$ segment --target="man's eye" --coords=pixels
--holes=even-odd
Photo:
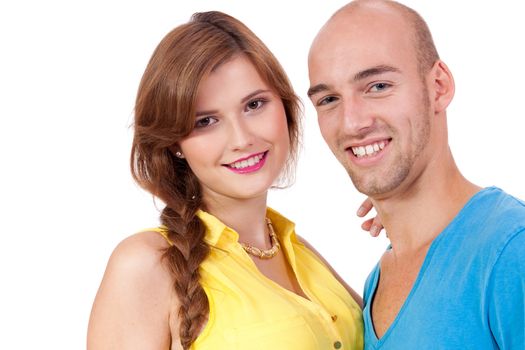
[[[195,124],[195,128],[202,128],[215,124],[217,121],[217,119],[213,117],[207,116],[196,120]]]
[[[318,101],[317,105],[319,106],[326,105],[333,102],[337,100],[337,97],[331,96],[327,96]]]
[[[383,91],[390,87],[391,85],[387,83],[377,83],[373,85],[372,86],[369,90],[369,91],[374,92],[378,92]]]

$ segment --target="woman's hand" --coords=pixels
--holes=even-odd
[[[361,226],[362,229],[369,232],[372,237],[377,237],[380,233],[383,228],[383,226],[379,217],[380,216],[376,216],[363,222]],[[364,217],[370,212],[373,207],[373,205],[369,197],[360,206],[357,212],[357,217]]]

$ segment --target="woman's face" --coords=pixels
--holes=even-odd
[[[245,56],[237,56],[221,65],[201,81],[198,89],[194,130],[185,138],[179,142],[180,149],[192,170],[201,183],[204,200],[245,199],[264,196],[281,172],[289,154],[289,137],[286,116],[283,104],[280,98],[262,79],[251,62]]]

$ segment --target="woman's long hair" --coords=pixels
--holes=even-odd
[[[194,14],[189,22],[176,28],[166,35],[155,50],[146,68],[139,87],[135,107],[134,136],[131,153],[131,167],[132,175],[139,185],[163,201],[166,205],[160,216],[162,224],[167,227],[169,238],[173,244],[163,253],[174,279],[174,289],[179,300],[180,338],[183,348],[188,349],[197,337],[208,315],[208,300],[199,281],[199,266],[210,251],[204,241],[205,227],[196,214],[199,208],[203,208],[200,183],[185,160],[175,157],[170,148],[192,131],[195,120],[195,102],[200,81],[218,66],[238,55],[243,55],[250,60],[262,78],[281,97],[286,113],[291,150],[287,165],[287,170],[294,163],[297,152],[300,131],[299,118],[300,108],[299,101],[283,69],[267,47],[242,23],[229,15],[214,11]]]

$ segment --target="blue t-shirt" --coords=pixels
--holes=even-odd
[[[404,350],[453,349],[502,349],[525,350],[525,203],[505,193],[498,188],[490,187],[475,194],[442,233],[432,242],[413,287],[395,319],[381,339],[376,337],[371,318],[371,304],[379,279],[379,263],[366,280],[364,296],[365,349],[400,349]]]

